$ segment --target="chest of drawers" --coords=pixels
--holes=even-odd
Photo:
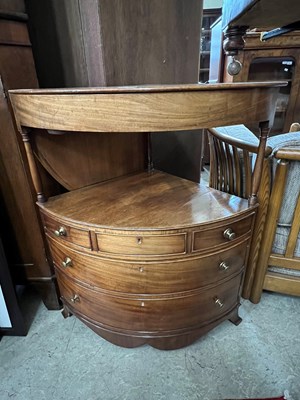
[[[248,208],[248,201],[161,172],[153,171],[124,177],[105,183],[85,188],[52,198],[45,205],[40,205],[46,234],[49,244],[66,314],[73,313],[96,332],[112,342],[123,346],[130,347],[148,343],[157,348],[172,349],[187,345],[225,319],[238,322],[239,295],[255,211],[255,207]],[[111,204],[116,195],[120,200],[111,209]],[[229,205],[225,209],[224,202]]]
[[[277,92],[284,82],[253,82],[241,84],[196,85],[173,85],[101,88],[19,90],[10,92],[17,127],[22,136],[30,170],[64,306],[64,316],[74,314],[101,336],[120,346],[133,347],[147,343],[159,349],[175,349],[189,344],[226,319],[239,324],[238,311],[243,274],[252,235],[265,143],[274,114]],[[229,194],[234,184],[240,188],[242,174],[237,149],[230,149],[230,136],[225,148],[218,147],[212,160],[213,176],[221,180],[220,188],[223,192],[153,170],[149,133],[198,130],[215,126],[231,125],[255,121],[260,124],[261,134],[257,158],[253,174],[250,167],[244,173],[251,177],[249,201]],[[73,143],[74,135],[82,135],[86,140],[97,133],[105,145],[101,150],[102,157],[86,158],[86,163],[80,162],[83,149]],[[52,176],[56,178],[69,192],[46,199],[34,153]],[[148,172],[141,172],[142,166],[135,168],[131,160],[141,156],[138,151],[132,152],[123,146],[125,138],[132,138],[140,134],[145,140],[142,151],[148,163]],[[60,152],[39,150],[43,142],[35,139],[49,133],[67,133],[65,140],[55,147]],[[132,168],[125,173],[119,154]],[[99,170],[106,172],[113,170],[113,174],[98,174]],[[232,155],[231,161],[227,166],[226,157]],[[79,172],[87,166],[88,174]],[[30,146],[33,138],[35,147]],[[87,176],[94,179],[80,179]]]

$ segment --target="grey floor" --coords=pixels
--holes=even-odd
[[[37,400],[75,400],[79,399],[92,400],[127,400],[172,400],[215,399],[281,396],[286,388],[294,400],[300,400],[300,299],[276,294],[264,293],[261,303],[256,306],[245,300],[239,310],[244,321],[237,327],[227,321],[189,347],[173,351],[160,351],[147,346],[134,349],[126,349],[115,346],[100,338],[74,317],[64,320],[59,311],[47,311],[34,293],[28,293],[24,303],[26,316],[32,319],[30,330],[26,337],[3,337],[0,343],[0,399]]]

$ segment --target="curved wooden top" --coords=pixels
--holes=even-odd
[[[221,125],[230,125],[249,122],[273,120],[275,109],[275,101],[279,87],[286,86],[286,82],[253,82],[245,83],[203,85],[170,85],[92,88],[15,90],[9,91],[19,131],[23,127],[39,128],[53,130],[91,132],[140,132],[175,131],[206,128]]]
[[[110,229],[139,230],[170,230],[186,228],[214,222],[219,222],[231,217],[241,215],[249,211],[248,201],[244,199],[180,178],[158,171],[144,172],[93,185],[50,198],[44,203],[39,203],[39,207],[52,216],[72,224]]]
[[[172,84],[160,85],[137,85],[125,86],[103,87],[86,87],[64,88],[38,89],[17,89],[8,91],[11,94],[45,94],[43,95],[52,94],[77,94],[75,93],[84,94],[117,93],[150,93],[167,92],[190,91],[207,91],[235,89],[239,89],[265,87],[279,87],[286,86],[288,82],[282,81],[265,81],[263,82],[249,82],[227,83],[205,84],[186,84],[176,85]]]

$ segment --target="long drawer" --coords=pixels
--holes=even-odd
[[[247,241],[240,243],[220,252],[216,252],[200,257],[185,258],[180,260],[168,261],[136,263],[117,260],[112,261],[79,252],[58,243],[57,241],[49,240],[52,255],[55,265],[58,269],[62,270],[70,277],[74,279],[85,283],[91,286],[96,286],[108,290],[131,293],[167,293],[177,291],[182,291],[195,289],[222,280],[233,274],[237,273],[244,265],[247,247]]]
[[[160,295],[152,296],[117,294],[109,293],[87,288],[69,279],[64,273],[57,271],[58,281],[63,300],[75,314],[77,313],[105,326],[122,330],[141,331],[146,332],[178,330],[182,329],[187,330],[218,318],[225,314],[237,304],[241,278],[240,274],[220,285],[213,286],[209,289],[180,293],[174,293],[164,296]]]

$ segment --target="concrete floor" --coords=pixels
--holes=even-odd
[[[74,317],[64,320],[59,311],[48,311],[35,295],[31,293],[26,296],[25,315],[33,320],[27,337],[3,337],[0,343],[0,399],[35,400],[165,400],[189,400],[198,399],[205,400],[233,398],[281,396],[286,388],[294,400],[300,400],[300,299],[276,294],[264,293],[261,303],[255,306],[248,301],[244,301],[240,310],[243,322],[237,327],[227,321],[189,347],[173,351],[161,351],[145,346],[135,349],[125,349],[112,345],[99,337]]]

